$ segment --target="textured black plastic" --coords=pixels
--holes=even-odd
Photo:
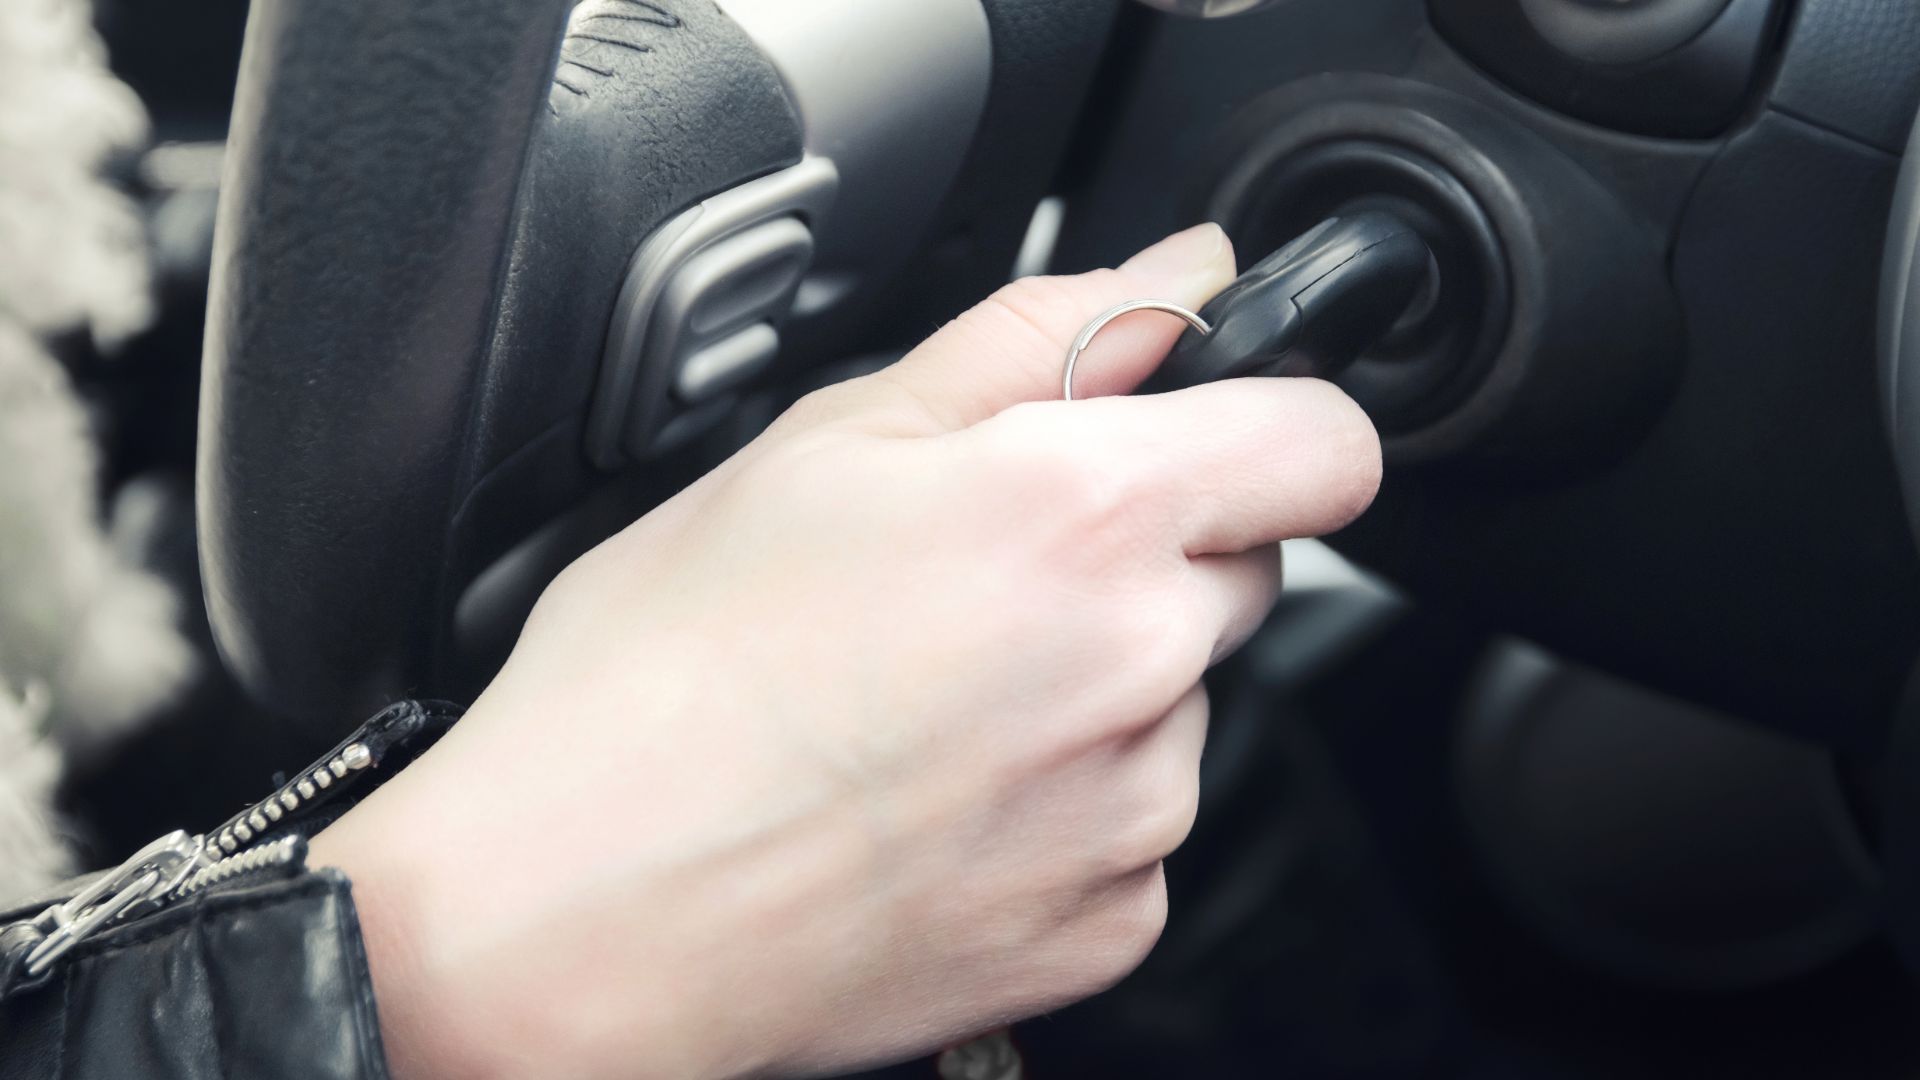
[[[1430,0],[1433,22],[1466,57],[1521,93],[1562,112],[1620,130],[1659,136],[1698,138],[1722,133],[1747,106],[1757,77],[1764,68],[1780,8],[1778,0],[1688,0],[1684,3],[1617,5],[1602,9],[1581,0]],[[1629,60],[1613,59],[1613,54],[1659,42],[1659,23],[1677,15],[1679,31],[1704,18],[1702,29],[1671,42],[1671,47]],[[1655,29],[1651,43],[1641,27]]]
[[[1879,795],[1879,846],[1885,875],[1885,910],[1888,915],[1890,937],[1908,968],[1920,974],[1920,785],[1912,781],[1920,767],[1920,665],[1916,667],[1909,680],[1886,742],[1886,751],[1877,773],[1868,778]]]
[[[1788,46],[1771,94],[1772,104],[1799,117],[1893,153],[1901,152],[1920,96],[1920,4],[1908,0],[1798,0],[1789,30]]]
[[[1878,421],[1873,350],[1873,299],[1878,263],[1860,242],[1882,230],[1894,167],[1890,159],[1787,118],[1772,115],[1732,142],[1702,180],[1675,241],[1672,275],[1687,316],[1689,352],[1673,401],[1638,447],[1615,468],[1577,484],[1526,483],[1467,476],[1390,479],[1373,511],[1341,540],[1348,550],[1428,598],[1671,690],[1833,745],[1874,748],[1920,639],[1920,577]]]
[[[1510,646],[1492,653],[1462,714],[1454,752],[1455,788],[1478,861],[1506,905],[1565,954],[1622,980],[1684,993],[1770,986],[1819,968],[1862,943],[1878,929],[1877,868],[1849,811],[1838,766],[1830,751]]]
[[[479,531],[476,488],[493,492],[523,530],[585,485],[575,424],[584,404],[620,270],[639,238],[671,212],[742,177],[798,158],[798,125],[777,74],[732,22],[702,0],[611,0],[577,14],[560,73],[554,69],[569,5],[555,0],[415,0],[399,5],[259,0],[251,13],[228,152],[209,312],[199,456],[200,540],[210,614],[226,661],[254,693],[295,717],[341,718],[429,684],[449,583]]]

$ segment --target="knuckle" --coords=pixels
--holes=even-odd
[[[1185,785],[1176,785],[1176,790],[1164,791],[1143,808],[1123,827],[1119,867],[1129,873],[1156,864],[1174,852],[1185,840],[1191,831],[1197,811],[1197,800],[1178,788]]]
[[[1121,680],[1127,690],[1163,707],[1203,677],[1213,652],[1216,635],[1210,626],[1186,616],[1186,603],[1172,591],[1155,591],[1120,606],[1120,610],[1108,616],[1106,646],[1124,674]]]
[[[1169,911],[1168,893],[1163,869],[1157,863],[1147,876],[1129,908],[1132,914],[1124,926],[1124,945],[1128,947],[1131,954],[1127,959],[1126,967],[1129,971],[1138,965],[1157,944],[1166,927]]]
[[[1087,738],[1101,741],[1145,739],[1163,720],[1167,706],[1205,674],[1211,643],[1200,643],[1170,603],[1160,603],[1149,595],[1117,600],[1103,596],[1081,601],[1082,612],[1071,627],[1090,679],[1082,694],[1090,704],[1087,727],[1081,729]],[[1149,860],[1135,857],[1111,870],[1133,870]],[[1134,821],[1133,813],[1127,810],[1123,822]]]
[[[1067,300],[1067,291],[1061,279],[1041,274],[1018,279],[1000,286],[989,297],[990,301],[1027,317],[1043,315],[1051,311],[1057,312]]]
[[[1085,534],[1094,539],[1132,532],[1144,516],[1151,494],[1135,471],[1103,466],[1083,449],[1072,449],[1061,455],[1067,460],[1060,466],[1059,475],[1072,479],[1070,490],[1055,492],[1062,507]]]
[[[1138,886],[1124,891],[1102,913],[1097,945],[1091,951],[1078,996],[1089,996],[1109,989],[1137,970],[1157,944],[1165,928],[1168,912],[1168,901],[1163,871],[1157,866],[1145,875]]]
[[[1124,542],[1129,553],[1162,516],[1165,492],[1150,472],[1129,462],[1119,461],[1090,442],[1067,433],[1050,455],[1055,459],[1049,470],[1056,488],[1049,493],[1058,508],[1090,543],[1105,550],[1115,540]]]
[[[1187,719],[1178,714],[1183,705],[1142,737],[1155,740],[1143,765],[1146,779],[1130,813],[1115,827],[1116,865],[1112,868],[1116,874],[1130,874],[1159,863],[1182,845],[1191,833],[1198,815],[1199,791],[1197,759],[1160,737],[1170,733],[1164,725],[1181,724]]]
[[[1034,339],[1045,342],[1049,348],[1062,346],[1085,319],[1087,306],[1069,278],[1046,276],[1030,276],[1003,285],[970,313],[984,330],[1000,341],[1010,334],[1015,340]]]
[[[1071,429],[1072,420],[1055,401],[1028,400],[1015,403],[1002,411],[992,421],[999,461],[1012,475],[1008,478],[1015,484],[1041,485],[1065,493],[1080,485],[1086,464],[1084,455],[1077,452],[1077,441]]]
[[[1190,659],[1180,637],[1184,621],[1178,618],[1171,602],[1147,583],[1140,592],[1118,592],[1099,598],[1106,602],[1089,604],[1089,637],[1102,656],[1110,657],[1123,691],[1129,694],[1143,694],[1156,699],[1165,695],[1161,692],[1185,674]]]
[[[1002,433],[1000,453],[996,455],[994,482],[1020,505],[1018,509],[1030,520],[1053,522],[1058,535],[1080,551],[1112,556],[1115,540],[1126,541],[1130,551],[1156,513],[1161,500],[1153,480],[1140,469],[1115,460],[1083,436],[1073,419],[1049,402],[1015,404],[997,418]]]
[[[998,353],[1029,354],[1037,355],[1063,347],[1034,294],[1035,290],[1023,280],[1006,286],[961,315],[957,321],[982,348]]]
[[[1050,358],[1062,351],[1086,323],[1120,294],[1113,270],[1098,270],[1073,276],[1030,276],[1005,284],[958,318],[957,324],[978,343],[992,349],[1042,353]]]

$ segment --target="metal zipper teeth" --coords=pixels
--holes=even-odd
[[[188,863],[205,862],[170,887],[165,877],[156,872],[156,881],[139,887],[142,894],[109,921],[93,927],[90,932],[124,924],[138,912],[145,915],[210,888],[249,875],[294,865],[300,858],[302,837],[296,833],[261,841],[257,846],[245,847],[271,826],[350,775],[374,764],[372,749],[364,742],[352,742],[341,748],[340,752],[306,770],[223,827],[217,835],[191,837],[192,851],[185,856]],[[66,900],[49,909],[41,918],[12,925],[39,928],[40,921],[71,902]],[[120,872],[139,874],[144,871],[123,866]]]
[[[356,742],[343,747],[341,752],[311,768],[236,818],[208,841],[208,848],[226,856],[234,856],[260,834],[352,772],[363,770],[373,764],[372,751],[363,743]]]
[[[169,902],[182,900],[204,890],[233,880],[241,876],[289,865],[295,860],[297,846],[302,837],[295,835],[287,835],[195,871],[166,897]]]

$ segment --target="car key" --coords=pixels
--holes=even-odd
[[[1338,213],[1271,254],[1239,277],[1198,312],[1210,330],[1183,334],[1159,369],[1143,383],[1138,393],[1157,393],[1247,375],[1331,377],[1395,327],[1423,295],[1430,296],[1437,287],[1437,265],[1424,239],[1398,215],[1377,208]]]

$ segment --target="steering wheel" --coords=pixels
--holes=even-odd
[[[460,612],[485,622],[484,572],[575,509],[672,474],[674,451],[726,416],[744,389],[856,350],[874,338],[875,311],[929,325],[955,297],[981,296],[1004,277],[1093,74],[1120,0],[855,0],[813,5],[767,0],[413,0],[397,3],[256,0],[247,28],[217,230],[203,379],[197,510],[208,606],[223,657],[244,685],[319,738],[397,694],[465,692],[480,675]]]

